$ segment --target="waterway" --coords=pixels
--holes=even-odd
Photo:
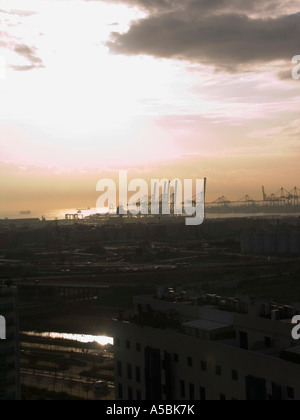
[[[60,339],[78,342],[81,343],[92,343],[96,342],[97,343],[101,346],[112,345],[114,341],[112,337],[102,336],[87,335],[77,334],[64,333],[50,332],[45,332],[41,333],[32,331],[28,332],[22,332],[23,335],[26,335],[31,337],[55,339]]]

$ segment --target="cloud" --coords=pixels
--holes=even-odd
[[[17,71],[26,71],[38,68],[44,67],[43,63],[41,59],[38,55],[35,47],[27,45],[26,41],[22,40],[19,35],[20,34],[14,35],[10,30],[12,26],[15,26],[11,23],[14,21],[13,15],[17,17],[17,22],[16,26],[22,25],[22,18],[34,15],[37,13],[30,11],[14,10],[10,10],[6,11],[0,8],[0,17],[1,15],[0,24],[6,21],[6,30],[0,31],[0,48],[4,48],[9,50],[13,52],[23,59],[21,63],[15,64],[8,64],[10,68],[11,68]],[[3,19],[3,14],[9,15]]]
[[[31,65],[23,65],[25,66],[17,65],[19,66],[15,65],[11,65],[10,68],[14,69],[12,70],[23,72],[32,70],[38,68],[42,67],[41,66]]]
[[[194,13],[203,15],[208,14],[232,13],[245,14],[252,17],[275,17],[280,15],[297,13],[299,10],[299,4],[298,0],[283,0],[279,1],[269,0],[188,0],[181,1],[183,0],[84,0],[87,1],[105,1],[110,4],[117,3],[126,4],[133,7],[137,7],[147,12],[152,15],[154,14],[166,12],[173,12],[177,10],[181,10],[187,13]]]
[[[0,13],[2,13],[12,15],[16,15],[20,17],[29,17],[34,15],[38,13],[37,12],[31,11],[18,10],[14,9],[10,10],[6,10],[0,9]]]
[[[191,11],[202,14],[207,13],[214,13],[216,14],[224,12],[228,13],[238,11],[238,13],[250,13],[257,16],[274,16],[280,14],[284,11],[288,11],[293,14],[299,10],[299,5],[298,0],[284,0],[280,1],[266,0],[183,0],[185,1],[179,0],[103,0],[109,3],[122,3],[130,6],[134,6],[152,13],[160,13],[165,11],[184,10],[188,12]],[[87,1],[96,1],[94,0],[84,0]]]
[[[26,68],[26,70],[29,70],[30,68],[43,67],[43,64],[41,59],[36,55],[36,51],[35,48],[31,48],[28,46],[24,44],[19,44],[15,46],[14,51],[18,54],[23,57],[31,63],[29,66],[18,66],[16,67]]]
[[[292,76],[292,70],[288,69],[284,69],[286,70],[279,71],[277,74],[278,78],[281,80],[293,82],[295,82]]]
[[[232,72],[247,70],[256,65],[263,65],[277,61],[290,61],[293,56],[300,51],[300,13],[292,13],[296,10],[293,2],[274,3],[269,0],[262,2],[255,0],[250,2],[242,0],[193,0],[181,3],[176,0],[164,0],[160,2],[152,0],[148,6],[149,14],[144,18],[134,22],[127,33],[112,32],[112,38],[108,45],[112,53],[130,55],[150,55],[155,57],[180,59],[192,62],[215,66],[218,70],[223,69]],[[126,2],[146,7],[146,1],[140,0],[127,0]],[[167,5],[172,6],[171,10],[167,9]]]

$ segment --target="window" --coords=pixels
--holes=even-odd
[[[137,395],[136,393],[137,397],[137,401],[141,401],[142,399],[141,391],[137,391]]]
[[[222,376],[222,370],[221,366],[217,365],[216,368],[216,375],[218,376]]]
[[[120,347],[120,339],[118,338],[116,338],[114,342],[115,344],[115,346]]]
[[[187,363],[189,367],[193,367],[193,359],[190,357],[187,358]]]
[[[118,399],[121,400],[123,399],[123,388],[122,384],[119,383],[118,386]]]
[[[180,392],[181,398],[185,398],[186,395],[185,390],[185,383],[182,379],[180,382]]]
[[[174,361],[175,363],[179,363],[179,356],[176,352],[174,355]]]
[[[271,348],[272,346],[272,341],[270,337],[265,337],[265,347],[267,348]]]
[[[132,380],[132,368],[131,364],[127,364],[127,376],[128,380]]]
[[[131,387],[128,387],[128,400],[133,400],[133,391]]]
[[[238,372],[236,370],[232,370],[232,380],[237,381],[238,381]]]
[[[206,391],[204,387],[200,387],[200,399],[201,401],[205,401],[206,399]]]
[[[295,396],[294,393],[294,389],[290,387],[287,387],[287,397],[290,399],[294,400]]]
[[[136,343],[136,350],[137,352],[141,352],[141,344],[140,343]]]
[[[141,371],[140,367],[136,367],[136,382],[139,383],[141,382]]]
[[[127,340],[126,343],[126,348],[128,351],[131,347],[131,345],[130,341]]]
[[[224,394],[220,394],[220,401],[226,401],[226,396]]]
[[[246,350],[248,350],[248,334],[244,332],[239,332],[240,342],[240,348]]]
[[[117,363],[117,375],[120,377],[122,377],[122,364],[119,360]]]
[[[194,384],[189,384],[189,391],[190,397],[189,397],[191,401],[194,401],[195,399],[195,388]]]
[[[203,361],[201,361],[201,370],[206,372],[207,370],[207,362]]]

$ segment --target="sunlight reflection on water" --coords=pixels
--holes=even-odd
[[[101,336],[86,335],[66,333],[46,332],[42,333],[34,332],[23,332],[23,334],[30,336],[41,337],[43,338],[62,339],[80,342],[81,343],[91,343],[95,342],[102,346],[111,345],[113,345],[113,337]]]

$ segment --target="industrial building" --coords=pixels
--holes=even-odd
[[[0,284],[0,313],[5,321],[5,339],[0,339],[0,401],[9,400],[20,400],[21,396],[20,385],[20,373],[19,338],[18,304],[17,288],[5,286]]]
[[[269,230],[267,231],[247,231],[243,232],[241,236],[241,240],[242,252],[246,254],[258,254],[256,255],[265,254],[270,255],[281,254],[285,255],[289,254],[294,255],[300,255],[300,230]]]
[[[206,213],[231,213],[241,214],[246,213],[254,215],[263,214],[297,214],[300,210],[300,189],[296,187],[289,191],[284,188],[282,188],[275,193],[267,194],[264,185],[262,188],[262,199],[254,199],[248,194],[236,201],[231,200],[224,196],[220,197],[214,201],[206,203]]]
[[[179,289],[165,289],[161,288],[155,297],[147,296],[135,298],[135,312],[130,318],[116,321],[114,328],[115,352],[115,383],[117,400],[252,400],[300,400],[300,343],[293,340],[291,319],[296,314],[296,310],[287,306],[279,306],[271,302],[258,302],[248,297],[226,298],[214,295],[197,296],[192,292],[185,292]]]

